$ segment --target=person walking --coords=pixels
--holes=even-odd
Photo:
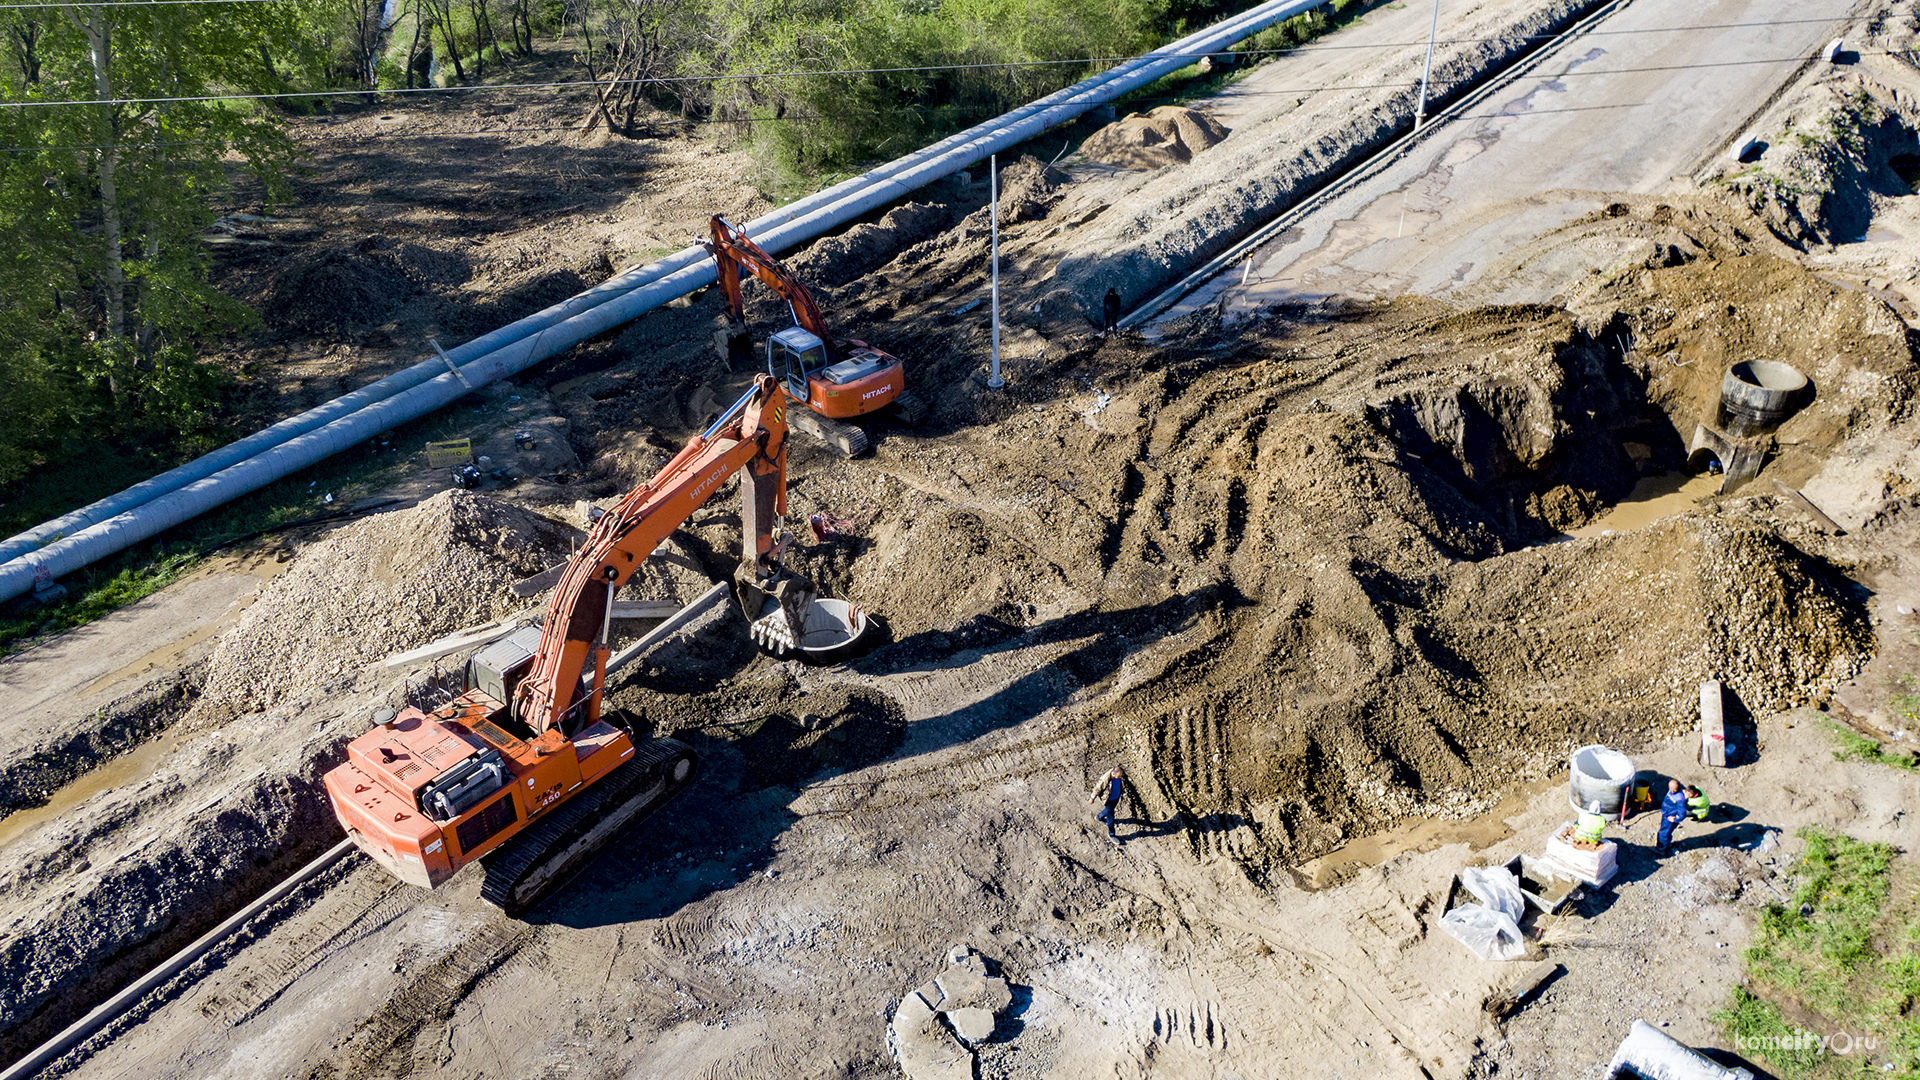
[[[1124,770],[1120,767],[1116,766],[1093,792],[1089,800],[1090,804],[1101,802],[1104,794],[1104,808],[1096,819],[1105,823],[1108,837],[1118,843],[1119,839],[1116,830],[1116,818],[1117,806],[1124,794]]]
[[[1109,337],[1117,331],[1117,321],[1120,315],[1122,302],[1116,288],[1110,287],[1103,301],[1103,325],[1104,331]]]
[[[1661,818],[1656,839],[1655,854],[1664,857],[1671,852],[1673,831],[1686,818],[1688,810],[1687,801],[1679,781],[1670,778],[1667,793],[1660,807]]]

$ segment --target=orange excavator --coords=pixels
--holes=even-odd
[[[486,868],[482,896],[511,913],[524,909],[577,870],[622,826],[665,802],[688,783],[697,764],[692,750],[678,741],[637,736],[626,716],[602,712],[614,595],[664,539],[741,469],[743,552],[735,585],[759,642],[791,648],[799,638],[817,590],[782,567],[789,398],[775,378],[763,374],[737,402],[657,473],[600,516],[554,586],[543,623],[476,651],[467,661],[465,692],[429,713],[409,706],[349,743],[346,760],[323,777],[333,809],[352,840],[391,873],[409,883],[433,889],[475,860]]]
[[[864,451],[869,441],[859,426],[840,422],[889,408],[908,425],[916,425],[927,415],[926,403],[906,390],[902,361],[858,339],[834,340],[812,295],[784,266],[739,229],[717,215],[710,220],[710,238],[699,241],[716,260],[719,282],[726,297],[728,325],[715,344],[730,366],[752,353],[741,288],[741,270],[746,270],[787,301],[796,325],[771,335],[767,341],[767,373],[780,379],[789,396],[806,404],[808,412],[794,414],[793,425],[851,457]]]

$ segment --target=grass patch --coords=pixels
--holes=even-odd
[[[1746,955],[1747,985],[1735,988],[1728,1007],[1714,1014],[1744,1055],[1762,1060],[1787,1080],[1861,1075],[1920,1077],[1920,1018],[1914,1007],[1920,992],[1920,901],[1909,877],[1901,890],[1895,888],[1894,850],[1888,845],[1862,842],[1824,829],[1802,829],[1806,850],[1795,870],[1796,886],[1790,903],[1769,905]]]
[[[1887,754],[1879,743],[1839,724],[1829,723],[1828,727],[1836,743],[1833,755],[1836,761],[1852,760],[1885,765],[1911,771],[1916,769],[1915,758],[1904,754]]]

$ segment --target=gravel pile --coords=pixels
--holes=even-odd
[[[417,646],[460,628],[500,618],[526,607],[530,601],[511,595],[507,587],[562,560],[572,547],[569,528],[480,495],[456,490],[439,494],[410,509],[362,520],[305,549],[293,567],[274,582],[214,651],[202,697],[190,718],[219,720],[259,710],[352,673],[392,653]]]

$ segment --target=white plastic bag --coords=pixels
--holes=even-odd
[[[1503,914],[1516,923],[1524,915],[1525,903],[1517,880],[1511,872],[1503,867],[1486,868],[1464,867],[1459,872],[1460,883],[1487,907]]]
[[[1440,925],[1483,959],[1506,961],[1522,958],[1526,952],[1526,945],[1520,929],[1515,920],[1504,913],[1478,904],[1466,904],[1448,911],[1441,916]]]

